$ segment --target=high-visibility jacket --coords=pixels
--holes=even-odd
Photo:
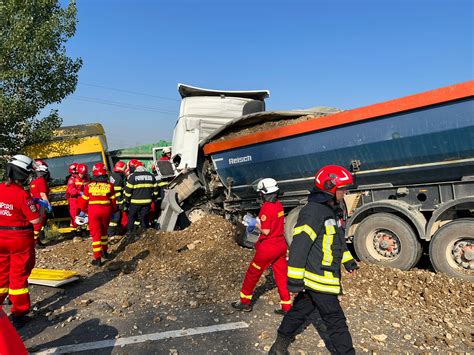
[[[341,280],[341,262],[348,271],[358,268],[356,263],[347,247],[344,234],[336,208],[325,203],[313,201],[310,194],[309,201],[301,210],[295,227],[293,231],[293,240],[290,248],[288,266],[288,289],[292,292],[298,292],[304,289],[329,294],[342,294]]]
[[[107,206],[111,206],[111,212],[115,211],[116,207],[114,188],[113,184],[108,182],[96,181],[92,181],[85,186],[84,192],[79,201],[79,206],[83,211],[87,211],[92,205]]]
[[[114,186],[115,196],[117,205],[121,205],[123,202],[123,191],[125,183],[125,176],[123,173],[113,172],[110,177],[110,181]]]
[[[159,193],[157,184],[154,175],[149,172],[145,171],[141,171],[139,172],[135,172],[130,175],[125,186],[124,193],[124,200],[129,204],[142,205],[146,205],[150,204],[155,200]]]

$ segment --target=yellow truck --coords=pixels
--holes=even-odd
[[[69,172],[68,173],[69,165],[74,162],[86,164],[91,172],[92,168],[95,163],[102,162],[110,169],[110,158],[108,154],[108,147],[104,129],[100,123],[89,124],[63,127],[55,131],[54,138],[50,141],[45,143],[29,146],[24,149],[24,153],[32,158],[44,160],[49,166],[51,177],[50,188],[51,190],[49,198],[53,207],[53,214],[48,221],[46,232],[50,235],[56,236],[60,234],[70,233],[72,230],[69,225],[70,217],[69,219],[68,203],[66,199],[65,194]]]

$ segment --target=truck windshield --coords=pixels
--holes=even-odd
[[[99,162],[103,162],[101,153],[90,153],[86,154],[81,154],[77,155],[43,159],[48,165],[50,171],[51,179],[50,186],[56,186],[63,185],[67,183],[67,179],[69,176],[69,165],[74,162],[86,164],[88,166],[89,172],[92,172],[92,168],[94,164]]]

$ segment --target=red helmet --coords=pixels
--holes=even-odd
[[[33,164],[34,170],[35,170],[39,172],[48,172],[48,164],[42,160],[36,160],[34,166]]]
[[[144,166],[144,164],[140,161],[136,159],[133,159],[128,162],[128,166],[130,173],[133,173],[138,166]]]
[[[82,163],[77,165],[77,173],[80,174],[86,175],[88,172],[88,168],[86,164],[82,164]]]
[[[126,163],[122,161],[118,161],[115,165],[114,168],[114,172],[125,172],[126,167]]]
[[[94,164],[93,169],[93,176],[96,177],[103,176],[107,175],[107,171],[106,167],[104,163],[99,162],[99,163]]]
[[[73,162],[75,163],[70,164],[69,169],[69,173],[71,174],[73,174],[77,173],[77,169],[78,163],[77,163]]]
[[[353,177],[351,173],[346,169],[340,166],[334,165],[329,165],[322,168],[316,173],[315,178],[315,186],[319,189],[328,193],[334,196],[336,189],[345,187],[353,184]]]

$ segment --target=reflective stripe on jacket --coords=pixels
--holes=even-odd
[[[154,175],[146,171],[136,172],[130,175],[125,186],[124,191],[124,200],[128,203],[139,205],[146,205],[152,203],[156,198],[159,192],[158,187]]]
[[[347,248],[343,229],[338,221],[335,209],[324,203],[309,201],[300,212],[297,223],[293,231],[293,239],[290,249],[288,265],[288,286],[290,290],[300,289],[304,288],[313,291],[332,294],[342,294],[341,281],[341,263],[353,262],[353,257]]]

